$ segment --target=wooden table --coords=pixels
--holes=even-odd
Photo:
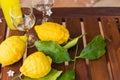
[[[71,36],[71,38],[73,38],[85,32],[88,34],[82,39],[79,40],[79,54],[83,48],[97,35],[101,34],[105,39],[107,44],[106,51],[105,55],[103,56],[99,59],[91,61],[92,60],[81,59],[77,59],[76,70],[76,79],[74,80],[120,80],[120,32],[119,34],[120,26],[120,8],[54,8],[53,11],[52,18],[54,19],[54,23],[55,22],[65,25],[69,31]],[[23,35],[23,32],[15,31],[13,31],[8,28],[7,27],[6,22],[0,9],[0,18],[2,18],[3,23],[0,23],[0,44],[6,37],[14,35]],[[1,67],[0,74],[1,72],[1,80],[11,80],[12,77],[8,77],[7,72],[9,70],[13,70],[15,71],[15,75],[18,75],[19,73],[19,68],[22,64],[22,58],[21,60],[11,66]],[[59,70],[64,70],[72,68],[73,64],[73,62],[70,62],[68,66],[67,66],[63,64],[59,64],[59,65],[55,64],[51,65],[55,68]],[[71,56],[72,58],[75,52],[75,47],[69,50]],[[41,17],[42,16],[38,16],[41,15],[38,11],[34,10],[35,15],[37,19]],[[37,50],[34,48],[30,48],[32,49],[28,49],[28,55]],[[30,31],[34,33],[34,30],[32,30]],[[98,46],[100,45],[95,45]]]

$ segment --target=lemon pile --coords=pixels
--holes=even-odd
[[[13,64],[21,59],[22,57],[25,52],[26,48],[27,37],[25,36],[12,36],[3,41],[0,45],[0,64],[4,65],[2,66],[7,66]],[[39,78],[43,77],[48,74],[51,70],[52,59],[48,56],[47,56],[42,52],[37,52],[39,51],[35,52],[30,55],[24,60],[23,64],[20,68],[20,72],[26,76],[30,77],[31,78]],[[70,34],[69,36],[69,31],[63,26],[59,24],[51,22],[47,22],[40,25],[35,26],[35,30],[40,40],[53,41],[59,44],[60,44],[64,43],[68,41]]]

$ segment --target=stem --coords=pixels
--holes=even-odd
[[[78,43],[76,46],[76,50],[74,60],[74,64],[73,68],[75,71],[76,61],[77,57],[76,59],[78,48]]]
[[[40,23],[44,23],[47,22],[46,14],[46,10],[45,5],[43,6],[44,8],[42,12],[42,22]]]
[[[17,80],[18,77],[19,79],[22,80],[22,76],[23,74],[22,73],[18,75],[13,78],[12,80]]]
[[[43,17],[46,15],[46,9],[45,9],[42,11],[43,15],[42,13]]]
[[[74,57],[77,59],[81,57],[79,56]]]
[[[22,74],[23,76],[22,72],[18,77],[21,79],[19,80],[22,80]]]

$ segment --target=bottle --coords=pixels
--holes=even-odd
[[[1,7],[6,21],[7,22],[7,26],[12,30],[16,30],[17,29],[13,26],[12,21],[12,19],[10,15],[10,12],[11,6],[16,5],[15,7],[17,8],[16,15],[22,16],[22,14],[20,6],[20,1],[18,0],[0,0]]]

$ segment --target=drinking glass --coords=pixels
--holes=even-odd
[[[52,21],[52,18],[50,17],[52,13],[51,9],[54,3],[54,0],[34,0],[32,1],[33,7],[37,8],[35,9],[37,10],[41,12],[42,12],[42,18],[40,23],[42,23]]]
[[[101,0],[89,0],[91,1],[87,4],[85,5],[88,7],[94,7],[95,4]]]
[[[10,13],[12,20],[13,25],[16,29],[20,31],[24,31],[26,36],[27,36],[27,47],[32,47],[36,38],[35,39],[34,35],[30,34],[28,34],[28,31],[34,26],[36,18],[35,20],[35,17],[33,13],[33,9],[31,7],[24,9],[26,10],[21,9],[22,11],[22,17],[21,15],[17,15],[17,11],[15,6],[13,6],[12,8],[11,6]]]

